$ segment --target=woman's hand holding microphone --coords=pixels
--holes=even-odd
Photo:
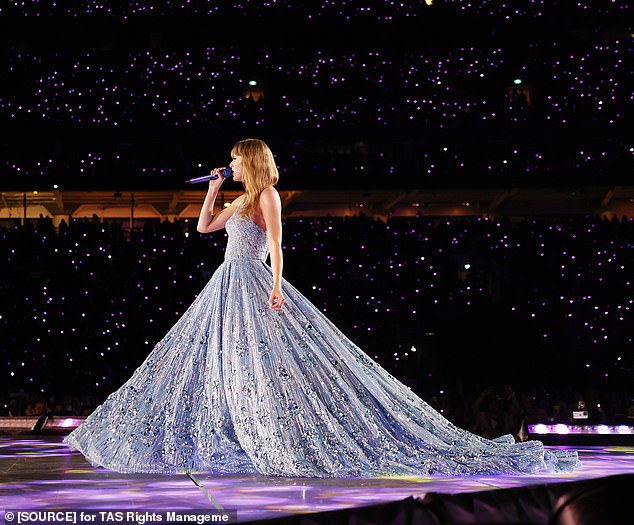
[[[219,188],[222,184],[226,178],[222,172],[228,169],[225,167],[221,167],[215,168],[210,172],[211,177],[209,180],[209,189],[215,188]]]

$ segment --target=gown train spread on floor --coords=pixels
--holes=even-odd
[[[285,280],[282,287],[286,302],[281,312],[267,306],[273,274],[266,262],[268,247],[266,231],[236,212],[227,222],[228,241],[224,260],[195,300],[126,383],[108,397],[86,420],[63,440],[72,448],[81,452],[91,464],[124,473],[256,473],[279,476],[318,477],[368,477],[518,473],[571,470],[580,466],[576,452],[546,449],[540,441],[517,442],[509,435],[491,441],[455,426],[365,354],[296,289]]]

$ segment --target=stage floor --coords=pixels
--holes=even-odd
[[[204,509],[236,509],[239,522],[244,522],[333,510],[347,509],[403,500],[409,497],[422,498],[427,494],[457,494],[597,478],[634,473],[634,446],[574,446],[579,452],[582,468],[572,473],[459,477],[422,477],[363,479],[345,479],[283,478],[248,475],[241,476],[229,475],[215,476],[195,474],[191,480],[187,475],[123,475],[91,467],[79,453],[70,451],[59,436],[0,436],[0,517],[4,523],[4,510],[121,510],[158,511]]]

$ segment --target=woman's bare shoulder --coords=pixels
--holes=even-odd
[[[279,196],[279,194],[277,190],[274,186],[270,185],[272,186],[268,186],[262,190],[261,195],[262,196]]]
[[[261,191],[260,197],[260,201],[271,202],[279,201],[280,197],[278,192],[276,188],[272,186],[268,186]]]
[[[262,191],[260,195],[259,203],[259,207],[260,211],[264,214],[269,213],[274,213],[279,215],[281,211],[281,199],[278,192],[273,186],[269,186]]]

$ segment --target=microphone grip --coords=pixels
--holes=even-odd
[[[218,179],[218,175],[207,174],[203,176],[190,179],[185,181],[185,182],[190,184],[194,184],[211,180],[215,180]],[[225,178],[232,178],[232,168],[228,167],[220,170],[220,174]]]

